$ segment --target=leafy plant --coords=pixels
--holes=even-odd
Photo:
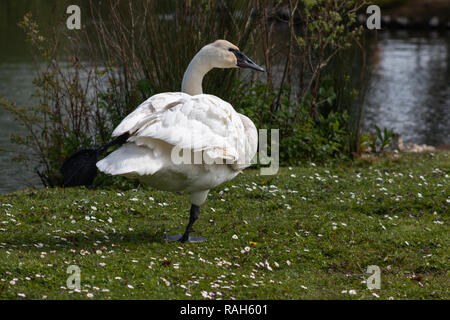
[[[381,153],[385,151],[385,149],[391,146],[396,135],[392,129],[383,128],[385,129],[381,130],[376,124],[375,126],[376,135],[365,134],[362,143],[365,147],[369,146],[372,152]]]
[[[240,87],[240,91],[236,94],[243,98],[235,107],[253,120],[258,128],[275,129],[280,129],[280,159],[283,164],[298,164],[305,161],[325,161],[331,158],[348,158],[348,143],[350,133],[348,129],[348,117],[346,112],[336,112],[332,111],[327,114],[317,113],[315,117],[309,116],[309,99],[301,104],[297,104],[290,100],[284,93],[281,97],[281,107],[275,111],[270,110],[271,102],[275,97],[275,93],[271,92],[265,83],[257,82],[250,88],[243,83]],[[322,90],[325,101],[333,99],[334,94],[333,90]],[[326,92],[330,93],[330,99],[325,98]]]

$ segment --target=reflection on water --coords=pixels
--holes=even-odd
[[[381,35],[379,41],[372,46],[370,66],[371,73],[369,77],[368,91],[365,98],[365,128],[373,131],[374,125],[390,128],[402,135],[404,141],[437,146],[435,145],[450,144],[450,38],[448,33],[417,33],[399,32],[391,33],[387,32]]]
[[[22,133],[27,134],[20,125],[19,127],[11,114],[0,108],[0,193],[11,192],[32,185],[39,185],[39,179],[29,170],[24,170],[23,165],[12,161],[14,153],[15,146],[10,143],[10,133],[18,134]],[[11,101],[16,102],[18,106],[25,106],[32,105],[33,102],[30,96],[33,91],[32,81],[34,76],[34,65],[28,62],[18,63],[8,63],[0,62],[0,95]]]

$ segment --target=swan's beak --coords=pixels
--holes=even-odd
[[[238,50],[230,49],[230,51],[232,51],[236,57],[237,59],[237,66],[241,68],[249,68],[262,72],[266,71],[261,67],[255,63],[249,58],[246,55],[239,51]]]

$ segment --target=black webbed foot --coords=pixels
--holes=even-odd
[[[197,237],[188,235],[192,232],[192,227],[195,222],[198,218],[200,211],[200,207],[196,205],[192,204],[191,207],[190,212],[190,216],[188,225],[184,234],[182,235],[166,236],[165,239],[169,241],[179,241],[182,243],[193,242],[191,243],[197,242],[201,242],[207,240],[207,238],[203,237]]]

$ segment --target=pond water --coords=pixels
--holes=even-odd
[[[392,129],[403,137],[403,141],[436,146],[450,144],[450,32],[427,32],[397,31],[380,33],[378,40],[369,44],[369,72],[367,76],[368,86],[364,102],[364,127],[371,132],[375,125]]]
[[[366,130],[373,131],[374,125],[390,128],[402,135],[405,142],[423,143],[433,145],[450,144],[450,34],[430,32],[413,33],[407,32],[384,32],[378,34],[378,41],[370,41],[368,47],[368,68],[369,72],[364,81],[368,81],[364,104],[364,126]],[[18,0],[13,2],[23,4],[11,7],[12,1],[0,2],[0,41],[2,45],[0,51],[0,95],[22,106],[32,105],[34,100],[31,96],[33,92],[34,63],[31,57],[22,32],[16,25],[26,11],[27,5],[36,5],[37,1]],[[39,180],[32,172],[34,168],[24,168],[23,165],[12,161],[16,147],[10,143],[10,133],[20,133],[24,131],[5,110],[0,109],[0,193],[7,193],[22,189],[28,186],[39,186]],[[47,16],[45,21],[51,21],[51,16]]]

